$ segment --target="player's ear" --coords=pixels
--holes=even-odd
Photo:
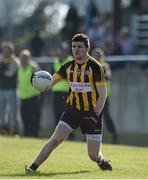
[[[89,42],[87,48],[86,46],[88,53],[90,50],[90,46]]]

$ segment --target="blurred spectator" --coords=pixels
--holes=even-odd
[[[33,56],[37,57],[42,55],[42,53],[44,46],[44,41],[40,36],[40,32],[41,31],[37,30],[34,35],[32,39],[30,41],[30,48],[32,53],[32,57]]]
[[[113,39],[113,26],[112,22],[108,21],[106,23],[105,21],[106,32],[105,30],[105,35],[104,36],[106,40],[108,38]]]
[[[119,45],[118,41],[111,39],[113,38],[108,37],[106,38],[105,38],[102,44],[102,48],[104,49],[105,54],[110,56],[111,55],[122,55],[122,50],[120,44]],[[116,62],[111,62],[110,64],[111,68],[113,71],[116,70],[120,70],[125,68],[125,63],[127,62],[122,61],[118,61]]]
[[[10,132],[13,134],[17,134],[18,132],[17,112],[17,97],[16,93],[17,79],[17,70],[19,62],[18,58],[15,56],[14,51],[15,49],[13,43],[9,42],[5,42],[3,43],[2,44],[2,54],[0,60],[0,134],[2,134],[6,133],[6,119],[4,118],[9,117],[10,119]],[[5,110],[8,110],[9,107],[9,112]],[[9,115],[7,114],[5,113],[9,113]]]
[[[67,92],[68,94],[69,88],[67,80],[63,80],[65,79],[62,80],[52,87],[53,97],[53,104],[55,119],[55,126],[56,126],[61,116],[64,111],[66,104]],[[55,60],[53,66],[53,73],[57,72],[61,66],[67,62],[72,60],[72,56],[69,55],[69,48],[67,43],[65,42],[63,42],[57,50],[57,56],[58,56]]]
[[[111,73],[111,69],[109,63],[105,62],[104,59],[104,51],[100,48],[95,48],[92,52],[92,56],[101,63],[104,69],[105,73],[107,89],[107,97],[103,111],[104,119],[106,126],[109,131],[112,135],[112,143],[117,143],[118,141],[118,137],[116,127],[114,122],[111,116],[110,111],[110,101],[109,96],[111,93],[111,87],[110,83]]]
[[[98,10],[94,1],[95,0],[89,0],[88,4],[86,8],[86,12],[85,10],[86,13],[84,17],[84,22],[87,27],[89,27],[91,25],[91,21],[92,19],[100,14]]]
[[[127,27],[122,27],[120,30],[118,38],[118,41],[121,47],[122,53],[124,55],[129,55],[133,54],[135,49],[135,45],[130,33],[129,28]]]
[[[31,85],[30,80],[32,73],[39,70],[39,66],[34,62],[31,59],[31,52],[27,49],[23,49],[20,54],[20,58],[21,62],[18,69],[18,79],[20,96],[21,104],[21,116],[24,128],[24,136],[38,137],[40,117],[40,92],[38,91]]]
[[[104,39],[106,32],[106,28],[104,20],[102,18],[94,17],[91,22],[91,25],[88,29],[87,33],[90,39],[92,46],[93,47],[101,46],[102,42],[103,38]]]
[[[104,39],[102,43],[102,48],[103,48],[106,55],[122,55],[122,50],[120,45],[115,39],[114,41],[112,37],[108,37],[104,38]]]
[[[74,5],[72,1],[71,1],[69,9],[67,15],[65,19],[65,25],[61,32],[63,37],[63,40],[67,40],[71,39],[72,36],[77,32],[80,21],[80,18],[78,14],[77,10]]]

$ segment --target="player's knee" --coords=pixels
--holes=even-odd
[[[92,153],[87,154],[89,155],[89,157],[91,160],[96,162],[98,158],[98,156]]]

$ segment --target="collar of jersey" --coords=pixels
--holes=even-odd
[[[75,59],[75,64],[81,65],[86,64],[89,59],[90,59],[90,55],[89,54],[86,58],[86,60],[81,64],[77,63]]]

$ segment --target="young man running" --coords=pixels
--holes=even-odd
[[[103,170],[112,170],[112,167],[107,160],[105,160],[101,152],[102,134],[102,110],[104,106],[106,99],[106,89],[104,73],[102,66],[98,61],[94,59],[89,55],[90,45],[89,38],[84,34],[76,34],[72,39],[72,45],[73,61],[68,62],[61,67],[58,72],[53,75],[53,85],[60,81],[60,80],[64,78],[68,80],[69,84],[69,92],[67,100],[67,107],[62,116],[53,134],[44,146],[41,151],[32,164],[28,167],[26,167],[26,172],[32,172],[36,170],[50,155],[54,149],[66,139],[71,133],[71,132],[80,127],[82,133],[86,134],[87,145],[89,158],[93,161]]]

